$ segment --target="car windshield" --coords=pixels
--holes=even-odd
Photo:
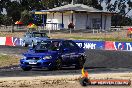
[[[36,49],[34,50],[50,50],[54,51],[59,50],[60,43],[58,42],[60,41],[44,41],[42,42],[34,48]]]
[[[33,36],[36,37],[47,37],[46,33],[34,33]]]

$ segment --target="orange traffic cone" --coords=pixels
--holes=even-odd
[[[88,71],[85,71],[83,67],[82,70],[82,77],[87,77],[88,79]]]
[[[81,73],[82,71],[82,79],[81,77],[80,83],[82,86],[86,86],[91,84],[91,83],[88,77],[89,75],[88,76],[88,71],[85,71],[83,67]]]

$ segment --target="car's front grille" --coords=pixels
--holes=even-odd
[[[33,66],[40,66],[42,64],[39,62],[36,64],[29,64],[29,62],[25,62],[24,64],[26,65]]]
[[[38,57],[27,57],[27,60],[40,60],[42,58]]]

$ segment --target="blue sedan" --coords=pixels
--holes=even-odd
[[[75,66],[75,68],[79,69],[83,67],[84,63],[85,63],[86,57],[84,49],[79,47],[76,43],[71,40],[55,39],[48,39],[46,40],[41,42],[37,44],[38,45],[34,48],[30,48],[27,52],[23,54],[23,58],[21,59],[20,60],[20,66],[24,71],[28,71],[32,69],[33,68],[49,68],[47,69],[52,70],[56,69],[58,70],[60,69],[64,66]]]

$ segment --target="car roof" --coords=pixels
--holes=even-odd
[[[34,33],[46,33],[44,32],[31,32]]]
[[[43,40],[46,41],[66,41],[66,39],[46,39],[48,40]]]
[[[40,33],[47,34],[44,32],[27,32],[27,34],[31,34],[34,33],[32,34],[36,33]]]

